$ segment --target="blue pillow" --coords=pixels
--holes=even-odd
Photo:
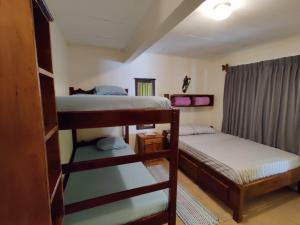
[[[102,151],[111,150],[116,150],[126,148],[128,147],[128,145],[124,140],[122,137],[106,137],[108,138],[104,138],[97,141],[96,145],[99,150],[104,150]]]
[[[99,95],[127,95],[127,94],[126,90],[121,87],[117,86],[103,85],[99,86],[97,86],[95,87],[96,91],[96,94]]]

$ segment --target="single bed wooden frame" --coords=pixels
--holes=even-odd
[[[182,171],[198,185],[211,193],[223,202],[230,208],[233,210],[233,219],[238,223],[242,222],[242,218],[245,201],[279,189],[297,183],[298,193],[300,193],[300,167],[289,171],[254,181],[247,184],[237,184],[229,179],[227,177],[208,166],[187,152],[179,149],[179,169]],[[165,138],[165,143],[167,143],[167,138],[168,132],[164,131],[163,134]]]
[[[139,224],[146,225],[156,225],[168,223],[170,225],[176,225],[176,210],[177,188],[178,151],[179,116],[179,110],[171,108],[169,109],[137,109],[115,110],[74,111],[58,112],[59,130],[72,130],[73,146],[74,146],[73,155],[78,143],[76,130],[86,128],[114,127],[121,126],[126,126],[125,133],[125,139],[128,138],[128,126],[131,125],[155,123],[169,123],[171,127],[171,134],[170,149],[158,151],[157,152],[115,157],[77,162],[72,162],[62,165],[62,170],[64,174],[68,175],[69,173],[112,166],[138,162],[162,158],[168,158],[170,161],[169,180],[162,182],[106,195],[70,204],[65,206],[65,213],[67,214],[121,200],[140,195],[165,189],[169,189],[169,197],[168,208],[164,211],[157,213],[153,215],[147,216],[135,221],[127,223],[127,225],[135,225]],[[77,91],[73,88],[70,88],[70,94],[79,93],[94,93],[93,89],[88,91],[81,90]]]

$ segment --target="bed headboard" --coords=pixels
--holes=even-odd
[[[96,93],[96,89],[95,88],[88,90],[84,90],[80,88],[76,89],[73,87],[69,87],[69,95],[82,94],[94,94]],[[127,93],[128,95],[128,89],[125,89],[125,90]]]
[[[69,87],[69,95],[82,94],[94,94],[96,93],[96,89],[95,88],[88,90],[84,90],[80,88],[76,89],[73,87]]]

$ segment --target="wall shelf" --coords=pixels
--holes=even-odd
[[[172,95],[168,94],[164,94],[164,97],[170,99],[172,107],[202,107],[213,106],[214,104],[214,95],[196,94],[174,94]]]

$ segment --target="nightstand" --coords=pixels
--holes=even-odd
[[[148,135],[144,133],[141,133],[137,134],[138,153],[148,153],[157,151],[163,149],[163,135],[160,134],[155,132],[154,134]],[[156,164],[162,161],[161,159],[156,159],[154,160],[150,160],[146,161],[146,164]]]

